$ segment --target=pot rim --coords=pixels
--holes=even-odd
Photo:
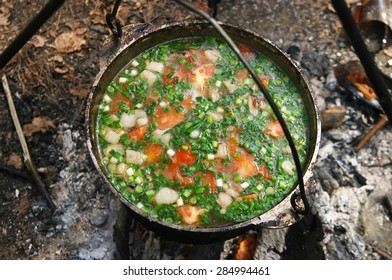
[[[136,42],[163,30],[173,28],[187,28],[191,26],[207,28],[213,28],[207,21],[199,20],[175,22],[158,25],[144,24],[129,25],[123,27],[124,33],[119,46],[113,55],[108,56],[105,60],[106,67],[102,67],[97,75],[88,97],[86,109],[87,145],[90,155],[97,170],[105,182],[119,199],[124,204],[140,217],[149,221],[180,232],[209,233],[224,232],[247,228],[256,227],[261,225],[270,228],[278,228],[285,227],[289,225],[283,224],[272,224],[268,222],[272,216],[283,215],[278,210],[281,206],[290,202],[290,198],[298,189],[298,184],[295,184],[286,196],[278,203],[270,209],[263,213],[248,220],[241,222],[223,226],[207,227],[198,227],[172,224],[146,214],[122,196],[121,192],[116,189],[108,179],[99,162],[94,150],[93,136],[95,132],[91,130],[90,123],[97,120],[92,119],[92,113],[94,109],[93,103],[94,97],[97,93],[97,89],[103,76],[107,71],[109,67],[126,49],[130,47]],[[314,111],[315,135],[314,143],[309,143],[309,154],[310,158],[306,161],[306,165],[303,169],[303,179],[305,183],[307,193],[309,190],[309,180],[312,175],[312,170],[318,153],[321,135],[321,128],[320,115],[315,100],[315,95],[308,81],[299,67],[289,56],[273,43],[269,40],[254,32],[234,25],[219,23],[225,31],[231,30],[235,30],[262,41],[271,47],[285,59],[299,76],[304,85],[305,89],[309,95]],[[298,214],[294,213],[296,217],[295,222],[299,220]],[[135,28],[142,31],[137,30],[136,34],[133,33]],[[160,42],[155,45],[163,44]],[[128,62],[122,66],[128,65]],[[128,33],[131,35],[127,38]],[[186,38],[184,36],[178,38]]]

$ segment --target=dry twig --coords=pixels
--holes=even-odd
[[[39,176],[36,168],[31,158],[29,151],[19,120],[15,107],[10,90],[7,79],[4,74],[2,77],[2,82],[3,88],[5,92],[11,115],[14,124],[23,152],[24,162],[27,168],[30,172],[38,189],[47,201],[50,207],[53,211],[56,210],[56,207]]]
[[[366,135],[361,139],[357,145],[356,144],[355,151],[357,152],[365,146],[369,141],[377,132],[378,131],[388,123],[388,119],[386,115],[382,114],[380,119]]]

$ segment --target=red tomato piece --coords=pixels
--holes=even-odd
[[[265,133],[271,136],[271,137],[275,138],[279,137],[284,136],[284,132],[278,120],[270,120],[268,127],[268,128],[263,130],[263,133]]]
[[[259,166],[259,174],[261,174],[262,175],[264,179],[269,180],[272,178],[272,175],[268,173],[268,171],[267,166],[263,164],[264,165]]]
[[[191,225],[198,224],[200,221],[200,215],[204,213],[205,211],[205,209],[201,209],[201,208],[189,205],[184,205],[182,206],[177,208],[177,211],[182,218],[182,219],[185,224]]]
[[[124,102],[129,108],[132,106],[132,101],[128,98],[122,94],[115,94],[112,100],[110,112],[110,114],[117,114],[119,111],[119,104],[120,102]]]
[[[187,144],[188,148],[187,150],[181,149],[178,151],[176,153],[173,157],[173,162],[182,165],[192,165],[196,163],[197,155],[192,154],[191,149],[192,148],[188,145]]]
[[[209,171],[207,171],[207,172],[202,178],[202,184],[206,184],[209,185],[211,194],[214,194],[217,188],[216,180],[213,173]]]
[[[171,107],[169,111],[170,112],[165,112],[162,108],[158,108],[155,113],[154,115],[156,119],[157,124],[158,124],[157,128],[162,130],[167,129],[173,127],[177,124],[185,120],[185,117],[183,113],[179,112],[177,112],[175,108]]]
[[[259,76],[261,82],[266,89],[268,89],[269,78],[265,76]]]
[[[237,76],[238,80],[239,83],[243,83],[249,76],[248,70],[245,68],[237,72]]]
[[[239,157],[233,157],[232,165],[232,169],[233,173],[238,173],[239,177],[244,178],[250,177],[256,175],[259,171],[257,166],[254,160],[254,156],[251,155],[245,151],[243,151]]]
[[[156,162],[159,158],[163,156],[165,152],[164,148],[161,145],[157,144],[151,144],[145,147],[145,153],[147,157],[146,161],[149,163]]]
[[[172,180],[182,181],[183,177],[180,170],[180,165],[175,163],[171,163],[173,164],[168,164],[166,170],[164,170],[163,174],[167,179]]]
[[[254,52],[248,47],[244,45],[240,44],[239,43],[238,47],[242,55],[243,55],[249,60],[255,60],[256,57]]]
[[[145,139],[145,133],[146,135],[148,128],[147,124],[146,126],[143,126],[139,127],[132,131],[128,133],[128,138],[133,141],[138,142],[139,142]]]

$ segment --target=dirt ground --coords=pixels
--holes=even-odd
[[[105,15],[112,9],[113,1],[87,0],[82,1],[68,0],[23,48],[6,67],[3,72],[7,76],[17,110],[32,157],[58,209],[53,214],[31,181],[0,170],[0,259],[113,259],[118,257],[113,240],[113,226],[119,207],[119,202],[101,180],[93,165],[86,148],[85,119],[84,115],[87,94],[99,70],[99,59],[103,42],[111,35],[105,23]],[[354,152],[353,147],[358,140],[378,119],[378,112],[357,101],[347,93],[337,89],[336,84],[327,84],[335,66],[356,58],[342,32],[341,25],[328,0],[222,0],[218,7],[217,19],[256,32],[270,40],[284,50],[290,50],[289,46],[298,46],[300,50],[298,61],[303,61],[302,66],[316,93],[320,109],[341,105],[345,106],[349,114],[340,128],[329,131],[322,136],[322,146],[334,151],[321,150],[320,167],[333,155],[343,160],[348,157],[354,169],[342,175],[354,188],[383,185],[390,190],[391,184],[391,128],[387,125],[359,155]],[[157,24],[196,17],[171,1],[124,0],[118,15],[122,24],[150,22]],[[329,254],[327,235],[333,239],[339,230],[332,226],[332,233],[322,229],[312,236],[313,247],[303,249],[299,254],[293,252],[298,249],[288,238],[274,254],[282,258],[360,258],[375,259],[389,256],[373,248],[371,242],[364,241],[362,253]],[[11,42],[22,28],[40,9],[46,1],[41,0],[27,1],[0,0],[0,53]],[[0,164],[10,166],[27,173],[23,160],[22,150],[9,113],[5,96],[0,89]],[[173,258],[173,254],[163,250],[157,256],[146,253],[135,253],[133,258]],[[379,65],[391,72],[387,62],[392,55],[383,52],[378,61]],[[363,165],[362,174],[368,181],[364,183],[356,177],[358,164]],[[164,242],[144,236],[146,240],[159,242],[151,248],[162,248]],[[305,231],[300,226],[292,229],[299,237]],[[364,236],[363,229],[357,225],[352,232]],[[258,252],[257,258],[274,258],[270,255]],[[322,183],[324,178],[318,173],[318,178]],[[384,178],[383,183],[379,181],[380,176]],[[319,251],[312,254],[314,247]],[[263,231],[263,236],[270,234]],[[217,259],[223,256],[216,254]],[[361,1],[347,1],[353,3]]]

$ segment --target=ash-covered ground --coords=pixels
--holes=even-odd
[[[88,91],[99,69],[99,57],[103,42],[110,35],[104,17],[112,8],[113,1],[86,0],[82,1],[69,0],[7,66],[4,72],[7,76],[32,157],[58,209],[53,215],[31,181],[0,170],[0,259],[114,259],[120,257],[113,238],[113,229],[121,204],[103,183],[93,165],[87,150],[84,113]],[[338,86],[333,70],[338,65],[357,59],[342,31],[341,25],[329,2],[324,0],[281,1],[263,0],[222,0],[218,7],[217,19],[222,22],[233,24],[260,34],[291,54],[306,74],[315,93],[320,111],[340,106],[346,109],[343,122],[336,127],[323,131],[319,155],[315,166],[313,208],[314,216],[310,223],[300,222],[286,229],[264,229],[249,233],[255,237],[256,245],[250,256],[255,259],[379,259],[392,258],[392,242],[391,186],[392,180],[392,131],[390,125],[385,126],[357,153],[354,148],[358,141],[379,119],[379,113]],[[211,245],[193,246],[167,241],[137,224],[129,235],[130,259],[176,259],[180,258],[223,259],[233,258],[239,238]],[[128,0],[122,6],[119,13],[122,24],[149,22],[158,24],[195,17],[170,1]],[[30,2],[3,0],[0,9],[0,51],[4,50],[29,19],[36,14],[46,1],[40,0]],[[5,96],[0,89],[0,163],[26,172],[21,149],[7,106]],[[392,58],[392,49],[387,47],[376,54],[377,62],[386,74],[391,75],[392,68],[388,63]],[[347,1],[354,4],[360,1]]]

